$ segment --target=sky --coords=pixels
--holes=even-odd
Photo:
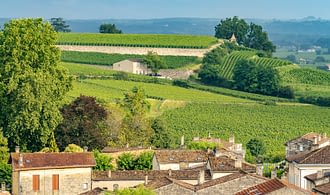
[[[185,17],[212,18],[223,18],[235,16],[242,18],[275,19],[301,19],[308,16],[313,16],[324,19],[330,19],[330,14],[329,10],[330,4],[330,0],[1,0],[0,7],[0,18],[41,17],[47,19],[54,17],[62,17],[65,19],[145,19],[162,18]]]

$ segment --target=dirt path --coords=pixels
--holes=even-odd
[[[213,49],[223,43],[221,42],[211,46],[210,48],[206,49],[191,49],[169,48],[155,48],[133,47],[123,47],[101,46],[84,46],[62,45],[58,45],[59,48],[64,51],[70,51],[91,52],[110,53],[127,54],[134,54],[143,55],[148,53],[148,51],[152,51],[157,53],[159,55],[164,55],[185,56],[192,56],[203,57],[205,53]]]

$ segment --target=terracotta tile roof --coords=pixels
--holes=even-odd
[[[95,159],[94,158],[93,153],[87,152],[80,153],[11,153],[11,162],[13,171],[22,170],[32,170],[43,169],[60,168],[64,168],[87,167],[92,167],[96,165]],[[23,158],[23,166],[19,166],[19,155],[21,154]]]
[[[330,174],[329,170],[324,170],[324,172],[322,172],[322,176],[318,178],[318,176],[317,178],[318,173],[316,173],[308,175],[305,176],[306,179],[311,181],[315,181],[321,179],[323,179],[325,177],[329,177],[330,175]]]
[[[101,150],[102,153],[109,153],[124,152],[133,151],[146,150],[151,148],[136,147],[122,148],[106,147]]]
[[[94,181],[117,180],[144,180],[145,176],[148,175],[148,180],[152,180],[163,177],[167,177],[176,179],[181,180],[197,180],[199,176],[200,170],[201,169],[191,169],[187,170],[153,170],[147,171],[137,170],[115,171],[111,171],[111,177],[109,177],[108,172],[109,171],[93,171],[93,173],[92,177]],[[211,174],[209,170],[205,170],[205,180],[210,180],[211,178]]]
[[[230,171],[238,171],[242,169],[243,170],[249,172],[254,172],[256,171],[256,167],[253,165],[249,164],[245,162],[242,162],[242,168],[235,168],[235,160],[225,156],[220,156],[218,157],[209,157],[210,166],[211,170],[215,172]]]
[[[320,148],[313,151],[303,153],[287,157],[286,160],[290,162],[291,162],[295,161],[296,163],[303,164],[330,164],[330,146],[326,146],[321,148]]]
[[[206,151],[198,150],[156,150],[154,154],[159,164],[160,163],[171,163],[190,162],[206,162],[208,158],[208,155]]]
[[[317,186],[313,189],[314,191],[319,192],[325,194],[330,194],[330,183],[328,183],[321,185]]]
[[[282,183],[282,182],[277,179],[272,179],[260,184],[258,184],[249,188],[243,190],[235,194],[236,195],[259,195],[266,194],[272,192],[273,192],[287,186]]]
[[[328,137],[318,133],[311,132],[309,133],[308,133],[300,137],[295,137],[297,138],[292,139],[289,141],[285,143],[285,145],[289,145],[287,144],[293,141],[295,141],[300,139],[304,139],[308,140],[312,142],[314,141],[314,137],[320,138],[317,143],[320,144],[322,144],[330,140],[329,139]]]

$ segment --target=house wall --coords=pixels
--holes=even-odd
[[[121,61],[113,64],[113,70],[120,71],[128,72],[130,73],[134,73],[133,64],[134,63],[128,60],[123,60],[125,61]]]
[[[197,191],[197,195],[208,195],[212,194],[231,195],[242,190],[258,184],[264,182],[266,180],[255,177],[253,177],[248,175],[234,180],[233,180],[220,184],[216,185],[206,188],[202,189]]]
[[[220,178],[221,177],[232,174],[233,173],[226,172],[228,173],[224,172],[212,172],[212,179]]]
[[[176,163],[170,163],[168,164],[159,164],[159,170],[170,170],[168,169],[175,170],[180,170],[180,164]]]
[[[154,154],[152,162],[152,170],[160,170],[160,167],[158,162]]]
[[[193,195],[195,191],[187,189],[180,186],[176,184],[171,184],[154,190],[158,195]]]
[[[105,180],[103,181],[92,181],[92,189],[99,187],[99,188],[106,189],[112,191],[114,190],[114,185],[116,184],[118,185],[118,189],[121,189],[135,186],[144,183],[144,180],[116,180],[118,181],[110,180]]]
[[[91,168],[68,168],[66,169],[58,169],[38,170],[34,170],[20,171],[17,178],[13,178],[13,182],[15,185],[15,191],[13,188],[13,195],[28,195],[32,194],[37,195],[62,194],[79,194],[91,190]],[[40,189],[37,193],[33,191],[32,183],[33,175],[40,175]],[[57,174],[59,175],[59,188],[58,192],[53,193],[52,186],[52,175]]]

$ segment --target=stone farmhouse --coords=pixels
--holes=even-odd
[[[312,133],[314,132],[310,133],[309,133],[297,138],[291,140],[285,143],[286,149],[286,157],[290,157],[290,156],[294,155],[308,151],[310,151],[330,145],[330,140],[324,132],[324,134]]]
[[[129,59],[121,61],[120,61],[113,64],[113,70],[126,72],[136,74],[148,75],[148,74],[152,73],[151,69],[147,68],[147,67],[143,62],[141,59]]]
[[[316,173],[305,176],[305,178],[307,181],[307,190],[315,192],[317,194],[323,195],[327,195],[330,194],[330,170],[328,170],[324,169],[326,170],[321,170]]]
[[[310,185],[307,181],[309,177],[306,178],[306,176],[317,173],[320,171],[326,170],[330,170],[330,145],[323,147],[309,152],[305,152],[295,155],[287,157],[286,160],[288,164],[289,169],[288,174],[288,179],[289,183],[293,184],[300,187],[304,189],[308,189]]]
[[[18,147],[16,152],[11,154],[10,160],[12,165],[12,195],[26,195],[33,194],[37,195],[58,194],[79,194],[91,190],[92,188],[91,178],[92,174],[92,167],[96,165],[93,154],[88,152],[78,153],[20,153]]]

